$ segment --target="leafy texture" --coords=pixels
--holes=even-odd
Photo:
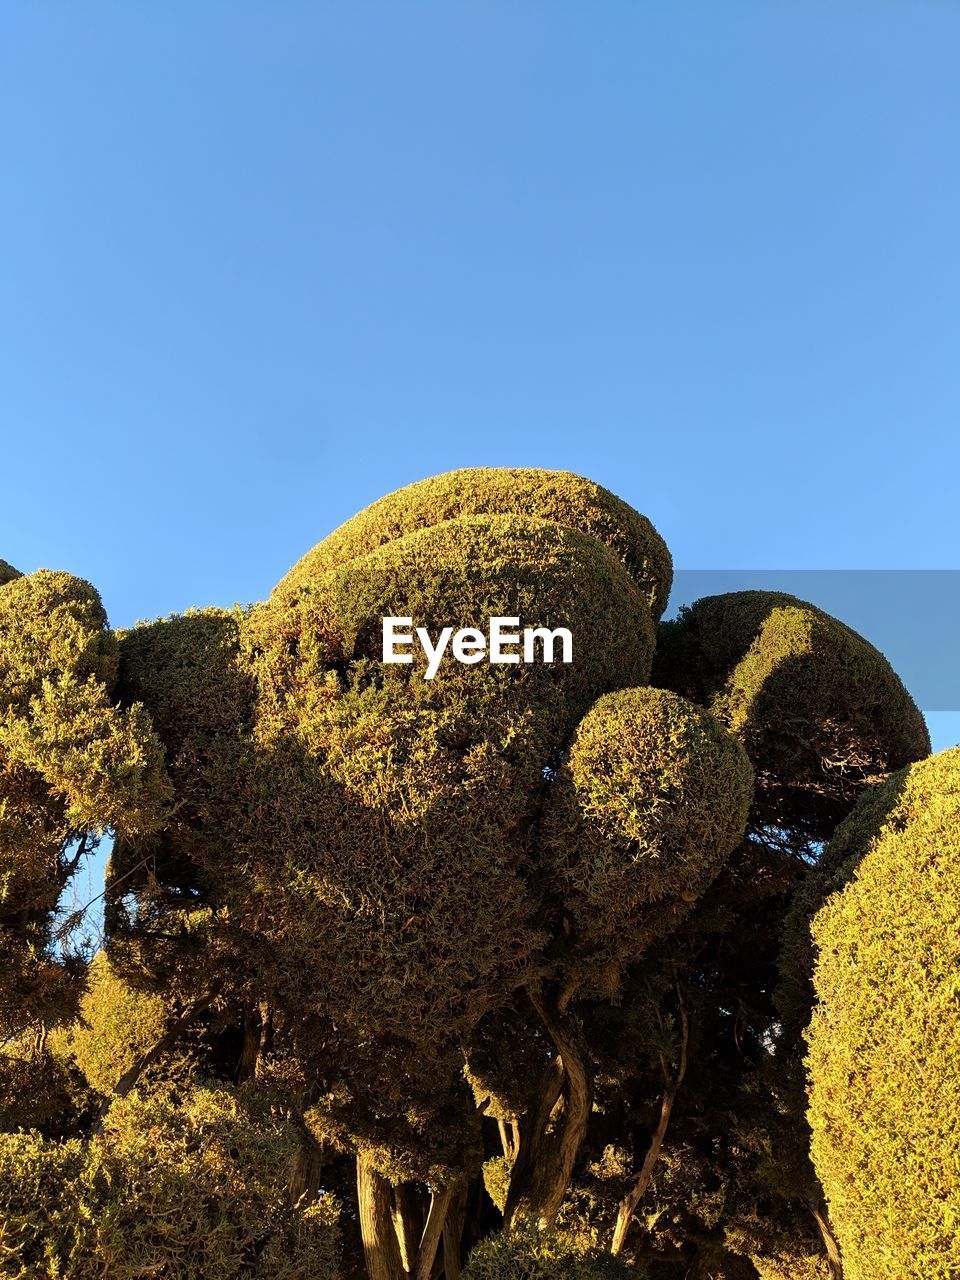
[[[47,1141],[33,1134],[0,1135],[0,1274],[13,1280],[93,1280],[108,1274],[112,1280],[141,1280],[159,1274],[174,1280],[235,1280],[254,1276],[261,1280],[333,1280],[338,1274],[337,1208],[324,1198],[303,1209],[288,1204],[284,1186],[299,1144],[295,1129],[228,1089],[195,1088],[183,1097],[135,1094],[111,1107],[101,1134],[89,1140]]]
[[[810,1111],[814,1162],[824,1186],[850,1280],[943,1280],[960,1272],[960,810],[960,749],[953,749],[900,772],[863,800],[838,833],[832,850],[835,889],[814,920],[813,933],[817,954],[814,982],[818,1002],[809,1032]]]

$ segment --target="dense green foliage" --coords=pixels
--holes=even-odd
[[[336,1207],[322,1198],[304,1209],[289,1206],[285,1192],[287,1174],[298,1147],[297,1133],[290,1125],[230,1090],[194,1088],[185,1095],[134,1096],[115,1103],[107,1114],[102,1132],[87,1140],[47,1141],[33,1134],[0,1135],[0,1275],[15,1280],[90,1280],[107,1275],[113,1280],[142,1280],[143,1276],[162,1275],[170,1280],[238,1280],[249,1275],[271,1280],[332,1280],[337,1274],[338,1236]]]
[[[568,914],[578,955],[573,966],[582,980],[610,993],[620,986],[622,968],[639,958],[656,938],[671,930],[712,882],[743,835],[752,791],[752,769],[742,748],[712,715],[669,692],[633,687],[599,698],[581,722],[552,791],[544,822],[543,840],[562,905]]]
[[[324,1280],[588,1280],[838,1280],[838,1234],[853,1276],[938,1276],[952,1193],[927,1207],[956,1147],[925,1106],[956,1113],[951,984],[957,949],[934,952],[956,922],[948,857],[955,775],[927,764],[873,787],[930,750],[922,718],[882,655],[838,621],[791,597],[753,591],[703,600],[659,627],[673,572],[667,548],[648,520],[599,486],[567,473],[475,469],[433,478],[379,500],[307,553],[260,605],[192,611],[112,633],[93,587],[65,573],[0,574],[0,1276]],[[434,635],[501,616],[573,633],[573,662],[466,665],[446,659],[428,681],[421,649],[407,666],[382,662],[381,620],[407,616]],[[85,913],[68,911],[76,872],[104,834],[112,837],[102,940],[77,942]],[[803,1032],[816,1002],[810,1052],[817,1174],[809,1159]],[[908,1178],[885,1169],[903,1130],[912,1143]],[[871,1214],[885,1262],[859,1262]],[[878,923],[866,950],[855,935],[865,909]],[[821,953],[813,986],[812,916]],[[944,1045],[925,1041],[937,1014]],[[926,1066],[907,1081],[906,1053]]]
[[[811,605],[781,593],[748,591],[704,598],[661,627],[655,681],[707,706],[743,741],[758,773],[758,819],[771,824],[797,826],[815,840],[826,839],[862,788],[929,751],[929,738],[921,715],[884,657],[850,628]]]
[[[356,558],[386,542],[397,540],[416,530],[467,516],[524,515],[580,532],[611,548],[622,560],[641,589],[656,619],[664,612],[672,580],[672,561],[668,548],[649,520],[599,485],[570,473],[516,468],[476,469],[457,470],[410,485],[381,499],[337,529],[297,565],[291,577],[310,576],[320,567],[332,567]]]
[[[557,1233],[543,1233],[529,1227],[510,1232],[501,1232],[487,1240],[473,1251],[463,1274],[463,1280],[627,1280],[638,1273],[601,1249],[580,1247],[573,1238]]]
[[[960,1273],[960,790],[959,747],[903,770],[864,799],[839,830],[832,851],[831,895],[814,920],[816,1007],[809,1033],[810,1110],[814,1162],[823,1184],[850,1280],[942,1280]]]
[[[10,1041],[34,1026],[46,1027],[69,1012],[76,990],[77,966],[54,937],[54,912],[79,860],[107,829],[141,835],[160,823],[169,797],[160,751],[148,717],[136,703],[122,710],[112,700],[118,649],[95,589],[69,574],[42,570],[32,575],[11,577],[0,588],[0,1035]]]

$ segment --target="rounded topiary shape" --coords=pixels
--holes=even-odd
[[[123,706],[143,704],[161,741],[176,800],[161,831],[150,836],[148,851],[144,841],[130,840],[116,843],[111,861],[109,882],[121,884],[123,896],[149,882],[152,877],[182,889],[205,889],[204,868],[210,850],[221,844],[216,833],[224,828],[224,813],[234,807],[245,786],[240,758],[252,718],[254,698],[253,679],[240,660],[239,612],[210,608],[146,622],[119,634],[119,666],[116,695]],[[109,926],[114,926],[112,889],[107,910]],[[145,864],[145,854],[149,851],[149,868]]]
[[[710,713],[665,690],[634,688],[608,694],[597,702],[580,725],[568,755],[554,783],[543,822],[543,848],[551,876],[572,927],[575,953],[602,989],[614,984],[622,967],[640,955],[653,939],[670,930],[713,880],[744,833],[752,786],[752,769],[743,748]]]
[[[484,1187],[491,1201],[500,1213],[504,1214],[514,1165],[514,1161],[511,1157],[504,1155],[489,1157],[483,1164],[482,1171]]]
[[[245,624],[245,639],[260,686],[253,774],[246,780],[235,826],[213,834],[210,856],[229,858],[244,874],[234,882],[244,920],[258,939],[282,939],[281,1000],[290,990],[357,1028],[408,1037],[451,1027],[468,1034],[477,1017],[519,983],[543,938],[534,915],[539,884],[531,873],[533,833],[545,773],[598,693],[646,680],[653,640],[649,608],[618,556],[596,539],[545,521],[519,516],[468,516],[418,530],[338,568],[295,572]],[[409,616],[430,630],[482,624],[491,616],[519,617],[521,626],[567,626],[574,635],[573,663],[465,666],[449,658],[428,682],[421,654],[410,666],[381,664],[381,617]]]
[[[840,829],[829,854],[842,869],[834,875],[835,890],[814,918],[816,1007],[808,1033],[812,1154],[829,1206],[848,1280],[942,1280],[960,1273],[960,977],[960,747],[902,770],[864,798]]]
[[[930,752],[929,738],[922,715],[883,655],[852,629],[814,606],[784,593],[747,591],[702,598],[674,620],[660,625],[653,681],[707,707],[742,740],[757,771],[757,822],[782,827],[796,826],[813,840],[827,839],[864,787]]]
[[[572,473],[525,468],[467,468],[426,479],[385,496],[343,524],[303,558],[292,573],[312,577],[319,568],[335,567],[416,530],[466,516],[529,515],[585,534],[610,547],[620,557],[637,582],[656,619],[664,612],[672,581],[672,561],[668,548],[649,520],[600,485]]]
[[[523,1226],[510,1231],[503,1231],[485,1240],[472,1251],[463,1272],[463,1280],[628,1280],[636,1275],[635,1270],[622,1260],[601,1249],[585,1247],[572,1237],[559,1233],[542,1232],[531,1226]]]

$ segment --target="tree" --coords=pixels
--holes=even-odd
[[[79,989],[83,958],[72,952],[55,914],[65,887],[106,830],[141,836],[160,826],[170,799],[161,750],[141,706],[118,707],[112,699],[117,667],[117,643],[93,586],[68,574],[43,570],[24,577],[3,562],[0,570],[0,1040],[7,1048],[0,1066],[5,1091],[30,1090],[28,1066],[32,1061],[40,1075],[49,1068],[43,1048],[48,1029],[71,1014]]]
[[[96,685],[103,724],[138,728],[145,767],[99,771],[96,814],[60,828],[66,866],[78,831],[114,833],[106,899],[106,953],[91,964],[81,1002],[36,999],[56,1068],[87,1091],[44,1122],[42,1142],[72,1141],[83,1169],[118,1116],[138,1116],[175,1148],[205,1087],[282,1121],[286,1157],[269,1165],[289,1207],[342,1201],[343,1274],[381,1280],[457,1280],[466,1261],[474,1276],[643,1274],[657,1280],[827,1275],[835,1243],[806,1147],[801,1032],[811,1007],[809,921],[823,845],[866,788],[930,750],[921,716],[881,655],[847,627],[800,600],[757,591],[710,598],[660,624],[671,581],[670,553],[647,519],[582,477],[529,470],[472,470],[436,477],[379,500],[306,554],[261,605],[167,617],[113,637],[95,612],[81,633],[111,656]],[[493,615],[573,632],[573,663],[442,664],[428,681],[422,652],[407,666],[381,662],[381,621],[390,615],[429,629],[484,626]],[[28,698],[10,744],[46,722],[46,742],[77,741],[65,698],[46,719]],[[32,672],[56,668],[59,620],[20,663]],[[52,940],[62,873],[46,888],[45,961],[63,967]],[[24,898],[50,859],[25,835],[32,868],[16,890]],[[1,1112],[14,1130],[32,1124],[20,1093]],[[66,805],[63,777],[48,767],[43,802]]]
[[[957,1001],[957,958],[960,950],[960,750],[955,748],[899,772],[863,799],[838,832],[832,845],[828,897],[814,919],[816,1006],[808,1034],[812,1152],[843,1252],[847,1280],[946,1279],[960,1267],[960,1133],[960,1012]]]

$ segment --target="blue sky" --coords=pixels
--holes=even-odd
[[[381,492],[457,465],[521,464],[573,469],[608,485],[654,519],[682,567],[960,567],[956,493],[960,440],[960,156],[960,7],[950,0],[567,3],[178,2],[150,5],[7,0],[0,17],[0,313],[0,555],[22,568],[65,567],[96,582],[117,625],[194,605],[261,599],[305,549]],[[951,718],[937,745],[958,738]]]

